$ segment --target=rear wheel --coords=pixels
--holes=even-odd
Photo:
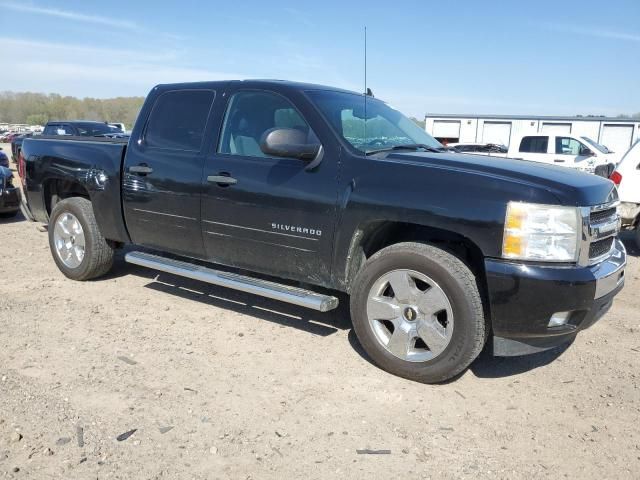
[[[48,232],[51,251],[56,264],[66,277],[76,280],[88,280],[105,274],[112,268],[114,252],[100,232],[93,211],[91,202],[85,198],[75,197],[59,201],[55,206],[50,217]]]
[[[385,248],[371,257],[357,277],[351,300],[351,311],[354,328],[363,347],[377,365],[389,372],[410,379],[427,383],[441,382],[459,374],[477,357],[485,343],[487,332],[481,299],[474,275],[464,263],[449,253],[429,245],[414,243],[402,243]]]

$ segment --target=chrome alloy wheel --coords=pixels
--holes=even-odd
[[[412,362],[422,362],[434,359],[445,350],[451,340],[454,326],[454,319],[450,302],[447,296],[437,283],[427,276],[414,270],[392,270],[383,275],[373,284],[367,299],[367,315],[370,326],[377,340],[383,347],[397,358]]]
[[[59,216],[55,224],[53,235],[56,253],[65,266],[69,268],[77,268],[82,263],[85,253],[85,237],[82,226],[78,219],[71,213],[65,212]]]

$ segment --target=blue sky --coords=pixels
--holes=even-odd
[[[320,2],[237,1],[211,2],[184,0],[177,2],[142,1],[116,2],[0,0],[0,47],[3,51],[0,90],[54,92],[68,95],[102,97],[144,95],[155,83],[243,78],[280,78],[326,84],[363,91],[363,25],[368,29],[368,83],[377,96],[410,115],[421,117],[427,112],[456,113],[555,114],[606,114],[640,112],[640,0],[471,1],[380,1],[358,2],[327,0]]]

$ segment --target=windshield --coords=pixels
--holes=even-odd
[[[77,123],[76,126],[80,135],[83,136],[98,136],[108,134],[122,133],[120,129],[107,124],[97,123]]]
[[[611,153],[613,153],[606,146],[599,144],[593,140],[587,137],[583,136],[584,137],[580,137],[587,142],[592,146],[602,153],[606,154]]]
[[[379,100],[363,95],[331,91],[310,91],[309,96],[339,134],[356,149],[364,153],[406,145],[423,145],[437,149],[444,148],[441,144],[401,113]]]

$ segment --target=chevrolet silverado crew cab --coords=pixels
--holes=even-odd
[[[373,362],[389,372],[423,382],[440,382],[459,374],[475,359],[489,339],[494,354],[506,356],[537,352],[569,341],[604,314],[624,284],[625,250],[618,238],[617,192],[612,181],[572,170],[526,161],[451,153],[402,114],[370,96],[327,87],[279,81],[258,80],[159,85],[149,93],[129,140],[43,136],[24,140],[21,170],[30,214],[39,222],[47,222],[52,257],[63,274],[74,280],[88,280],[105,274],[112,266],[115,250],[127,244],[126,262],[323,311],[338,307],[337,291],[349,294],[351,319],[359,340]]]

